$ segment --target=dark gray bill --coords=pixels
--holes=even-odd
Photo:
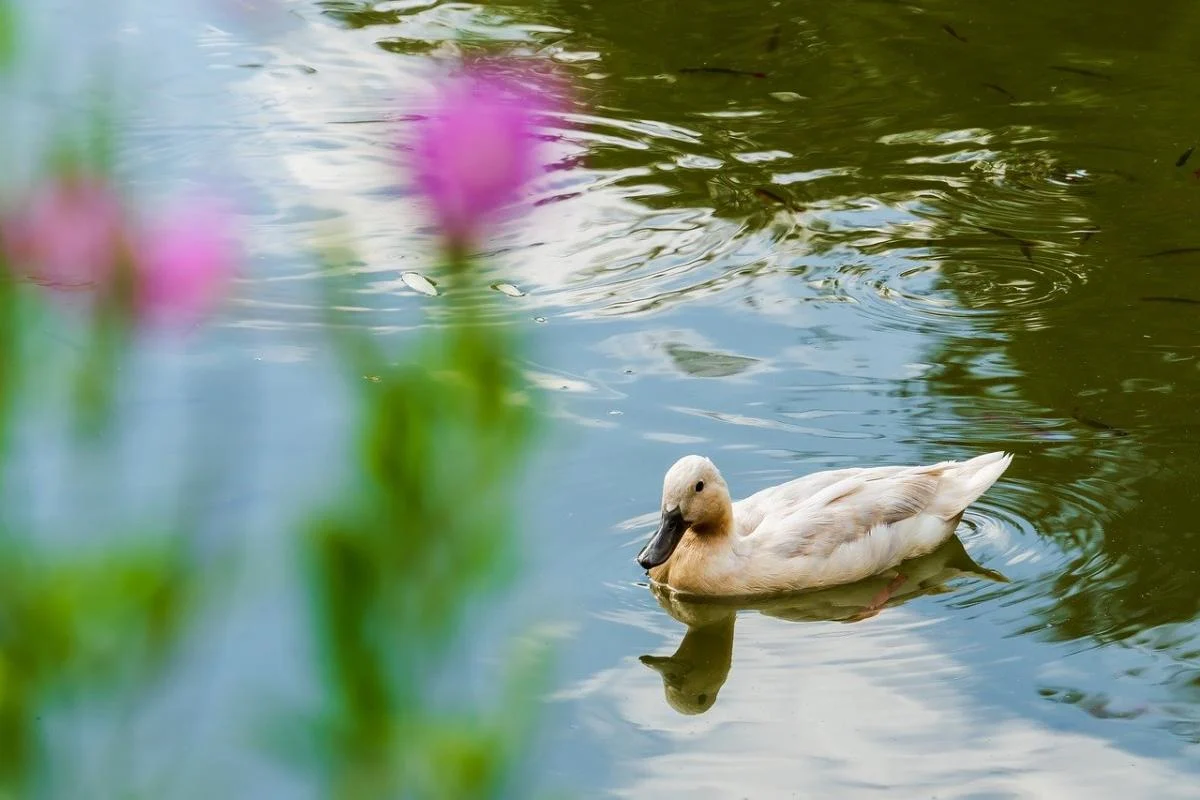
[[[658,566],[667,561],[679,543],[687,528],[680,509],[677,507],[670,511],[664,511],[659,528],[637,557],[637,561],[643,568],[648,569]]]

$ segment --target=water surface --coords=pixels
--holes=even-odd
[[[1191,797],[1200,776],[1200,532],[1194,519],[1200,308],[1200,155],[1176,166],[1200,134],[1200,111],[1189,88],[1200,37],[1200,6],[1171,0],[1132,11],[1075,1],[971,7],[945,2],[695,2],[690,5],[532,0],[505,4],[298,2],[231,17],[197,6],[164,17],[143,2],[96,14],[130,63],[161,67],[138,75],[157,100],[134,110],[126,169],[149,190],[213,170],[246,200],[254,261],[221,325],[201,339],[152,353],[136,400],[150,432],[131,449],[130,492],[151,495],[165,460],[158,431],[191,407],[225,446],[250,430],[255,457],[233,465],[213,537],[239,554],[242,578],[169,699],[144,714],[145,737],[155,740],[185,708],[202,720],[185,745],[176,729],[151,764],[187,748],[193,775],[225,763],[228,785],[261,797],[303,791],[259,752],[220,733],[249,719],[245,697],[302,698],[312,676],[286,676],[298,643],[293,593],[278,562],[282,536],[314,490],[328,489],[348,413],[322,354],[314,268],[299,249],[347,225],[358,239],[365,288],[343,299],[362,324],[398,341],[439,317],[425,256],[430,234],[392,161],[398,97],[425,84],[439,58],[500,46],[551,59],[579,82],[577,105],[550,130],[557,167],[541,182],[532,224],[494,242],[498,319],[521,328],[531,347],[529,368],[556,419],[527,490],[528,561],[515,601],[560,625],[559,662],[531,783],[592,796],[731,796]],[[998,448],[1017,453],[1007,476],[969,511],[951,548],[920,568],[921,579],[882,609],[869,609],[878,585],[798,600],[790,608],[682,609],[658,602],[632,560],[651,526],[665,468],[689,451],[713,457],[738,497],[807,470],[966,457]],[[47,491],[46,516],[68,515]]]

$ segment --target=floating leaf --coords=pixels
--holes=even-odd
[[[400,277],[404,284],[414,291],[429,296],[437,296],[439,293],[434,282],[430,279],[416,272],[406,272]]]
[[[492,283],[491,288],[509,297],[523,297],[526,293],[512,284],[500,282],[502,283]]]

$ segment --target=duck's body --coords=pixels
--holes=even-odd
[[[664,481],[663,524],[638,559],[654,581],[686,594],[740,596],[833,586],[858,581],[894,567],[904,561],[932,552],[951,536],[964,510],[990,487],[1008,467],[1012,456],[997,451],[963,462],[944,462],[930,466],[859,468],[819,472],[759,492],[733,504],[725,484],[712,462],[699,456],[687,456],[674,465]]]

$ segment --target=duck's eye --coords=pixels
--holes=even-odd
[[[695,485],[695,492],[701,492],[705,485],[703,481],[698,481]]]

